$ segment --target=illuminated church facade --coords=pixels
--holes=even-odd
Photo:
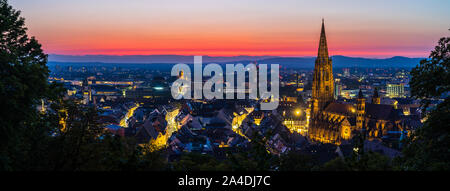
[[[339,145],[351,139],[355,134],[355,132],[362,132],[369,139],[384,139],[389,137],[393,137],[393,133],[402,133],[406,130],[402,124],[401,111],[396,109],[393,105],[386,105],[380,104],[380,98],[376,89],[374,92],[371,102],[367,102],[361,91],[359,93],[356,104],[344,102],[339,102],[335,101],[333,92],[334,90],[334,79],[332,69],[332,60],[329,56],[324,23],[322,19],[322,26],[317,57],[315,63],[312,86],[312,95],[310,107],[310,115],[308,133],[308,138],[314,142],[329,143]]]

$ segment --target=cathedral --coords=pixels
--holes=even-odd
[[[337,102],[334,98],[334,79],[332,69],[332,59],[329,55],[325,31],[324,21],[322,19],[322,25],[317,58],[316,57],[312,86],[312,96],[310,108],[310,119],[308,131],[308,138],[312,141],[316,142],[336,144],[339,145],[351,139],[356,132],[361,132],[365,135],[367,139],[378,139],[383,140],[396,138],[406,130],[402,122],[401,111],[397,109],[392,105],[386,105],[380,104],[380,98],[375,88],[371,101],[367,102],[360,89],[360,91],[355,104],[346,102]]]

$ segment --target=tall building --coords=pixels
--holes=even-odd
[[[379,89],[375,88],[374,93],[372,99],[372,104],[379,104],[381,103],[381,99],[379,95],[378,90]]]
[[[350,69],[348,68],[344,68],[343,71],[343,76],[346,77],[350,77]]]
[[[401,84],[387,84],[386,88],[387,90],[387,96],[391,98],[401,97],[405,97],[404,86],[404,85],[400,83]]]
[[[312,110],[313,114],[317,114],[326,104],[332,102],[334,99],[334,80],[332,70],[332,60],[330,56],[329,58],[326,36],[325,31],[324,20],[322,20],[322,26],[319,44],[318,53],[315,63],[312,88]]]
[[[338,83],[336,83],[335,86],[335,90],[334,95],[335,99],[338,99],[341,95],[342,89],[342,85]]]
[[[318,142],[336,144],[341,144],[351,139],[355,132],[363,132],[368,139],[391,140],[398,136],[399,132],[407,131],[409,127],[403,123],[400,115],[400,111],[395,108],[391,105],[380,104],[380,100],[377,89],[375,90],[370,104],[366,99],[360,90],[355,104],[344,102],[338,102],[334,100],[333,95],[335,89],[332,71],[332,61],[328,54],[324,23],[322,22],[322,27],[318,53],[314,70],[312,100],[308,132],[308,138],[314,142]]]

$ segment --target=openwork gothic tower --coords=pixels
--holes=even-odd
[[[322,25],[319,45],[318,54],[317,59],[316,57],[314,72],[313,76],[312,95],[312,109],[313,115],[317,114],[321,110],[330,102],[334,100],[333,94],[334,88],[334,79],[332,71],[332,62],[331,57],[329,57],[326,37],[325,30],[324,21],[322,18]]]

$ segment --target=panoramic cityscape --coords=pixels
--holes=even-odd
[[[350,143],[352,138],[361,133],[364,137],[365,149],[380,153],[391,158],[400,156],[401,141],[422,125],[421,117],[420,100],[411,98],[409,85],[410,75],[408,68],[361,68],[357,67],[333,68],[332,61],[328,51],[324,20],[322,26],[318,43],[318,51],[313,70],[292,68],[286,65],[280,69],[280,99],[277,109],[265,111],[260,109],[260,104],[266,100],[242,99],[223,100],[219,99],[198,99],[175,100],[170,91],[172,83],[180,77],[170,75],[170,67],[163,68],[147,64],[136,64],[131,66],[127,64],[79,63],[49,63],[50,73],[49,81],[62,83],[67,90],[66,99],[74,99],[79,104],[91,106],[101,111],[98,121],[109,131],[120,136],[136,138],[137,144],[148,144],[167,151],[168,160],[175,160],[184,154],[192,152],[211,155],[217,158],[223,158],[226,151],[249,148],[251,138],[255,133],[264,136],[267,140],[267,149],[271,154],[280,155],[293,151],[308,154],[320,153],[317,157],[329,160],[352,153],[354,147]],[[47,111],[48,104],[43,100],[39,109],[43,112]],[[242,90],[235,88],[235,92],[249,92],[248,81]],[[265,63],[256,59],[242,64]],[[63,129],[65,121],[61,119]],[[271,136],[265,136],[269,131]]]
[[[115,1],[97,1],[102,8],[85,7],[87,2],[67,2],[39,1],[0,0],[1,103],[0,171],[164,171],[188,172],[195,171],[271,172],[387,171],[450,171],[449,69],[450,63],[449,10],[439,11],[449,2],[431,1],[415,1],[397,13],[395,8],[403,7],[395,2],[385,9],[387,15],[373,15],[372,10],[384,6],[377,3],[358,5],[343,0],[338,6],[335,1],[301,2],[315,11],[294,7],[298,1],[274,2],[217,2],[218,6],[204,1],[178,2],[133,1],[125,8],[126,3]],[[183,174],[177,186],[204,185],[214,185],[206,178],[204,184]],[[250,184],[270,186],[271,176],[257,180],[254,176]],[[359,6],[362,11],[334,12],[328,6],[355,8]],[[247,177],[241,183],[233,178],[229,185],[247,185]],[[230,18],[221,10],[227,10],[236,17]],[[85,15],[73,16],[84,7]],[[424,7],[424,12],[414,13],[418,7]],[[141,6],[153,6],[148,13]],[[49,5],[45,14],[38,9]],[[209,18],[204,14],[216,12]],[[322,14],[317,7],[324,6]],[[427,20],[436,17],[436,23]],[[384,17],[398,17],[388,20]]]

